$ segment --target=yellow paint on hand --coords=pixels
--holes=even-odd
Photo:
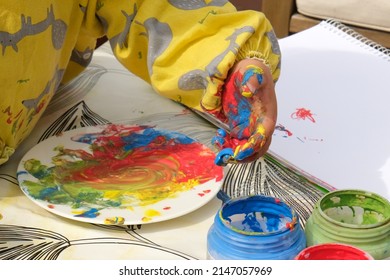
[[[253,95],[253,93],[249,91],[244,91],[241,93],[244,97],[249,98],[251,98]]]

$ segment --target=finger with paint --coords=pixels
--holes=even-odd
[[[258,158],[257,151],[261,150],[267,142],[264,126],[260,123],[255,133],[247,140],[243,140],[239,141],[237,139],[231,138],[225,131],[222,134],[221,131],[217,132],[217,136],[213,137],[213,144],[221,150],[217,155],[215,161],[216,165],[225,166],[230,163],[248,162],[254,160]]]
[[[241,92],[243,96],[248,98],[252,97],[255,92],[257,91],[258,87],[262,84],[263,78],[263,73],[264,73],[263,69],[255,65],[252,65],[252,64],[247,66],[242,78],[241,87],[242,91]]]
[[[255,133],[249,137],[249,139],[242,144],[237,146],[236,147],[234,151],[233,158],[237,161],[242,161],[251,159],[254,156],[256,156],[257,152],[261,150],[264,146],[266,142],[265,130],[264,126],[260,123],[257,128]]]
[[[225,166],[229,163],[233,163],[234,161],[233,154],[234,156],[234,150],[230,147],[234,146],[234,144],[229,142],[233,139],[230,138],[228,133],[223,129],[218,129],[215,137],[213,137],[212,142],[212,143],[216,148],[220,150],[220,151],[217,155],[215,161],[216,164],[221,166]]]

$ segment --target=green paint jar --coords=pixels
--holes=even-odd
[[[375,259],[385,259],[390,257],[390,204],[388,200],[377,194],[360,190],[339,190],[326,193],[316,204],[305,226],[305,233],[308,246],[326,243],[337,243],[348,244],[359,248],[369,253]]]

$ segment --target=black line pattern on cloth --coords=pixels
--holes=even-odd
[[[267,155],[262,158],[252,163],[235,165],[231,166],[226,175],[222,190],[228,197],[232,198],[251,195],[264,195],[276,197],[282,200],[291,206],[296,211],[300,218],[300,223],[303,228],[312,211],[316,202],[325,194],[324,189],[309,181],[301,176],[290,170],[282,167],[276,164]]]
[[[128,234],[131,238],[115,238],[111,237],[93,238],[89,238],[74,240],[69,240],[64,236],[55,232],[43,229],[11,225],[6,225],[0,224],[0,260],[57,260],[63,251],[72,246],[91,245],[102,245],[107,244],[139,246],[146,247],[164,252],[168,254],[174,255],[182,259],[189,260],[194,258],[188,255],[168,248],[163,247],[143,237],[135,232],[141,227],[127,226],[129,227],[111,226],[110,229],[120,230]],[[124,246],[122,250],[127,250]]]
[[[15,185],[18,185],[18,182],[16,176],[14,176],[7,174],[0,174],[0,181],[3,180],[7,181]]]
[[[83,127],[106,124],[110,122],[91,110],[84,101],[80,101],[80,102],[69,109],[49,126],[39,139],[39,143],[40,142],[50,137],[61,133],[70,130],[78,128]]]

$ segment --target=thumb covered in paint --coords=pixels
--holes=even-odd
[[[216,164],[221,165],[225,165],[228,163],[243,163],[253,161],[259,158],[265,154],[269,148],[276,123],[277,115],[277,103],[275,89],[275,85],[269,67],[259,60],[255,59],[245,59],[238,62],[233,68],[229,76],[226,80],[222,92],[222,111],[225,121],[229,128],[229,131],[225,131],[219,130],[213,140],[214,145],[220,149],[216,159]]]

